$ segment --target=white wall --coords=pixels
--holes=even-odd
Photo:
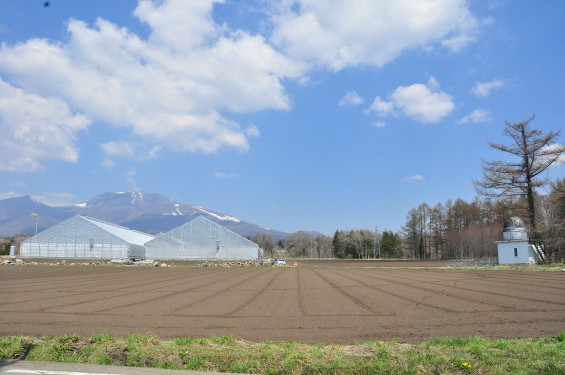
[[[499,264],[536,264],[538,259],[538,258],[532,246],[526,241],[501,241],[497,242],[498,250],[498,258]]]

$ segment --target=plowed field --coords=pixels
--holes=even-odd
[[[273,340],[294,340],[308,342],[352,342],[393,339],[404,342],[415,342],[444,336],[465,337],[476,335],[493,338],[544,337],[565,329],[565,272],[486,271],[407,268],[358,267],[353,263],[303,263],[296,268],[192,268],[186,267],[168,268],[60,266],[0,266],[0,335],[48,335],[106,333],[125,335],[136,333],[149,333],[162,337],[231,335],[254,341]]]

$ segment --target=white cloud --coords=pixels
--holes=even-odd
[[[433,76],[431,76],[428,78],[427,87],[431,90],[439,90],[440,88],[440,84],[438,80]]]
[[[421,174],[417,174],[415,175],[409,176],[405,178],[406,181],[411,182],[419,182],[425,180],[424,176],[420,175]]]
[[[451,113],[455,106],[453,102],[452,97],[444,92],[434,92],[426,86],[422,84],[415,84],[408,86],[399,86],[390,96],[391,100],[395,103],[395,107],[399,108],[405,115],[423,123],[436,123]]]
[[[218,0],[193,2],[190,6],[182,6],[182,0],[156,2],[150,1],[139,1],[138,5],[134,13],[140,20],[148,24],[152,30],[150,41],[155,44],[161,44],[172,48],[177,51],[190,51],[194,48],[200,46],[221,33],[219,27],[213,23],[211,16],[212,7],[215,2],[222,2]]]
[[[249,125],[245,130],[246,135],[249,137],[258,137],[260,136],[260,132],[258,128],[254,125]]]
[[[283,49],[291,58],[336,70],[362,64],[382,66],[393,60],[405,50],[419,47],[427,49],[437,44],[456,52],[475,39],[479,24],[470,13],[467,0],[422,0],[415,2],[411,0],[378,1],[368,0],[341,1],[337,0],[289,0],[276,7],[273,15],[274,31],[271,39],[274,44]]]
[[[433,90],[440,87],[438,81],[431,76],[427,85],[421,84],[413,84],[409,86],[400,86],[395,89],[389,97],[389,100],[384,100],[377,96],[370,107],[366,111],[366,113],[375,112],[380,116],[385,116],[399,112],[415,120],[426,124],[437,123],[452,112],[455,107],[452,97],[444,92]]]
[[[565,165],[565,145],[560,144],[558,143],[554,143],[543,148],[539,150],[538,155],[537,164],[544,164],[549,162],[558,156],[553,165]]]
[[[90,121],[84,116],[72,113],[68,105],[59,99],[47,98],[34,94],[27,93],[20,89],[12,86],[0,79],[0,161],[0,172],[22,172],[35,171],[41,169],[41,160],[60,160],[68,162],[74,162],[78,160],[79,153],[74,143],[77,132],[87,128]]]
[[[159,146],[153,146],[152,148],[144,153],[145,154],[141,156],[141,160],[145,160],[154,159],[159,155],[157,154],[161,151],[161,147]]]
[[[479,25],[470,12],[466,0],[379,1],[289,0],[272,6],[270,16],[271,35],[265,36],[216,24],[212,16],[214,4],[222,0],[185,1],[181,0],[158,1],[139,1],[133,14],[147,26],[148,36],[142,36],[104,19],[98,19],[94,24],[72,19],[67,22],[68,35],[64,42],[35,39],[0,46],[0,74],[22,98],[40,98],[48,103],[41,106],[62,108],[55,123],[30,115],[26,105],[10,105],[10,109],[0,108],[0,117],[27,118],[29,125],[44,131],[49,127],[59,139],[40,142],[33,138],[23,141],[10,137],[11,150],[4,148],[1,155],[4,161],[0,170],[38,170],[43,160],[77,161],[78,152],[75,142],[76,132],[92,122],[129,129],[131,137],[140,138],[153,145],[144,147],[147,159],[153,157],[164,147],[180,152],[213,153],[223,149],[248,150],[249,138],[260,135],[256,126],[245,128],[230,118],[230,113],[246,113],[267,110],[290,110],[292,103],[282,84],[288,78],[306,83],[309,70],[321,67],[336,70],[361,65],[384,66],[407,49],[444,47],[456,51],[473,41]],[[394,103],[396,109],[423,122],[435,122],[447,111],[450,101],[433,87],[431,80],[426,92],[412,94],[428,100],[419,110],[415,99],[408,96],[419,87],[410,86],[374,110],[386,114],[386,103]],[[1,130],[3,135],[27,130],[21,121]],[[360,105],[363,99],[355,93],[343,101],[343,105]],[[108,158],[102,163],[109,167],[114,162]]]
[[[112,141],[101,144],[101,147],[105,154],[109,156],[120,156],[131,157],[135,155],[134,147],[132,144],[125,141]]]
[[[119,141],[112,141],[101,144],[101,147],[106,156],[102,163],[102,166],[108,169],[112,169],[115,165],[115,161],[112,159],[118,157],[122,158],[133,159],[142,161],[156,158],[161,150],[160,146],[149,147],[142,142],[133,142],[121,140]]]
[[[338,105],[342,107],[347,106],[357,106],[361,105],[364,101],[363,97],[362,97],[355,91],[347,91],[343,97],[339,101]]]
[[[227,180],[228,179],[232,179],[239,178],[239,174],[237,173],[216,172],[215,172],[214,175],[215,178],[219,179],[223,179]]]
[[[365,111],[366,113],[375,112],[378,114],[383,116],[394,113],[395,108],[393,102],[383,100],[380,96],[376,96],[374,100],[370,107]]]
[[[19,193],[12,191],[8,191],[10,192],[0,192],[0,200],[23,196],[24,194]]]
[[[76,197],[71,193],[42,193],[44,194],[34,196],[32,197],[43,203],[53,207],[61,207],[71,205],[76,203]]]
[[[505,87],[505,82],[501,80],[496,79],[488,82],[476,82],[472,89],[471,88],[471,93],[478,97],[488,97],[493,90]]]
[[[54,207],[59,207],[71,205],[75,203],[76,197],[71,193],[43,193],[39,195],[32,195],[31,198],[44,204]],[[0,200],[19,197],[26,195],[12,191],[8,192],[0,193]]]
[[[457,121],[458,124],[476,123],[480,123],[487,122],[491,120],[491,112],[487,110],[483,109],[477,109]]]
[[[78,20],[68,21],[68,42],[53,42],[43,39],[33,39],[14,45],[3,44],[0,48],[0,73],[9,78],[11,83],[18,86],[23,97],[46,98],[60,107],[65,106],[63,113],[77,121],[87,122],[87,118],[93,121],[131,129],[134,135],[154,144],[180,152],[212,153],[225,148],[244,151],[249,148],[248,137],[258,135],[258,129],[242,129],[239,124],[225,117],[228,112],[253,112],[267,109],[288,110],[291,104],[282,84],[284,78],[300,78],[303,73],[302,66],[278,52],[260,36],[216,25],[212,19],[213,0],[197,1],[170,0],[161,2],[140,1],[134,14],[151,29],[147,40],[104,19],[98,19],[93,26]],[[45,145],[36,143],[41,153],[13,153],[27,155],[25,160],[14,160],[4,164],[4,168],[33,170],[38,168],[41,160],[49,158],[76,161],[78,156],[70,135],[61,143],[64,147],[55,155],[53,150],[45,151]],[[26,111],[22,105],[10,105],[12,116],[25,116]],[[72,117],[69,107],[83,115]],[[22,124],[12,130],[24,131]],[[1,117],[6,116],[2,107]],[[12,159],[17,157],[6,154]]]
[[[112,141],[101,144],[101,148],[108,157],[119,157],[130,158],[140,160],[146,160],[156,158],[162,147],[156,146],[150,147],[141,142],[120,140],[118,141]]]

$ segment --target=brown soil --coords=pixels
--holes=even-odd
[[[87,266],[0,266],[0,335],[48,335],[107,333],[118,335],[149,333],[162,337],[234,335],[252,341],[274,340],[291,340],[307,342],[358,342],[372,340],[395,340],[403,342],[416,342],[439,337],[465,337],[477,335],[494,338],[547,337],[565,329],[565,272],[480,271],[415,268],[418,264],[401,263],[409,268],[383,268],[369,262],[324,262],[301,262],[297,268],[256,267],[252,268],[154,268]]]

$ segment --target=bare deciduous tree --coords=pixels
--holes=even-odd
[[[284,240],[284,245],[290,257],[312,257],[312,250],[313,238],[311,234],[307,232],[303,231],[298,231],[287,236]]]
[[[565,152],[565,146],[555,143],[560,131],[551,131],[545,134],[540,130],[531,128],[530,124],[534,117],[534,115],[527,120],[515,123],[506,122],[503,134],[511,138],[510,144],[502,144],[494,142],[489,142],[489,146],[494,149],[512,155],[515,159],[511,161],[497,160],[483,161],[483,179],[479,181],[475,180],[474,184],[478,193],[489,198],[514,197],[522,196],[526,198],[529,221],[533,230],[537,231],[536,214],[534,195],[535,189],[546,184],[547,180],[539,176]]]
[[[542,233],[544,234],[545,248],[546,253],[552,261],[561,261],[565,260],[565,178],[552,182],[552,190],[543,202],[544,212],[543,218],[544,218]]]

